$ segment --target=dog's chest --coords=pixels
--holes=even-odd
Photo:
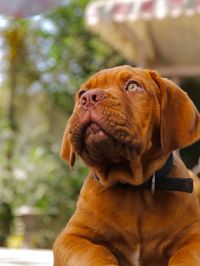
[[[127,197],[128,201],[124,196],[124,205],[118,203],[118,205],[112,213],[112,216],[107,219],[112,222],[110,233],[115,227],[114,234],[114,239],[117,235],[120,245],[114,243],[114,249],[123,254],[125,249],[127,253],[126,257],[127,265],[124,261],[119,265],[126,266],[153,266],[157,265],[162,266],[166,266],[173,249],[173,243],[178,230],[180,232],[182,225],[182,221],[179,217],[183,218],[189,214],[183,209],[179,213],[178,211],[174,212],[174,208],[177,210],[176,204],[179,198],[172,198],[168,195],[168,201],[163,201],[158,197],[153,198],[150,194],[145,197],[144,195],[140,196],[136,194],[136,196],[132,198]],[[110,240],[113,246],[113,242],[112,235]],[[174,220],[176,220],[176,228],[174,225]],[[168,236],[170,231],[170,237]]]
[[[157,250],[154,250],[149,257],[146,253],[146,257],[145,258],[142,249],[138,246],[130,255],[126,257],[126,260],[119,258],[118,257],[120,266],[159,266],[166,266],[168,265],[169,257],[164,254],[157,254]]]
[[[138,246],[135,251],[131,254],[130,259],[130,260],[132,264],[132,265],[137,266],[142,266],[141,264],[141,260],[140,258],[141,254],[141,250],[139,246]]]
[[[130,190],[116,189],[109,191],[104,191],[99,193],[98,189],[95,191],[91,189],[91,193],[87,199],[88,209],[93,210],[90,219],[87,217],[88,223],[91,227],[98,231],[98,239],[93,239],[100,244],[105,244],[116,256],[122,266],[166,266],[169,259],[175,249],[175,242],[177,234],[186,226],[190,223],[188,220],[188,208],[193,217],[195,210],[195,200],[184,201],[184,208],[181,207],[183,203],[183,197],[177,193],[172,194],[166,192],[152,194],[146,191],[142,192],[134,192]],[[86,197],[84,197],[84,203],[86,204]],[[186,220],[188,224],[183,224]],[[95,208],[91,208],[95,204]]]

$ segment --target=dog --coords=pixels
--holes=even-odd
[[[80,156],[90,170],[81,190],[76,210],[63,232],[57,238],[54,244],[54,266],[183,266],[200,266],[200,180],[189,171],[179,157],[175,155],[173,151],[188,146],[200,139],[200,115],[187,94],[171,81],[162,77],[155,71],[141,69],[128,66],[121,66],[110,69],[103,70],[95,74],[81,86],[75,97],[75,107],[65,130],[61,150],[61,157],[68,161],[70,166],[74,165],[76,156]]]

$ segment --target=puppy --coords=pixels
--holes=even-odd
[[[107,69],[99,72],[82,85],[76,95],[74,110],[65,130],[61,150],[61,156],[70,163],[70,167],[74,165],[76,155],[80,156],[85,163],[90,169],[90,173],[86,179],[80,193],[76,211],[64,230],[58,237],[54,245],[54,266],[183,266],[200,266],[200,182],[172,152],[176,149],[190,145],[200,139],[200,115],[186,93],[169,80],[160,77],[157,72],[124,66],[111,69]]]

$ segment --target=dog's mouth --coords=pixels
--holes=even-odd
[[[81,156],[89,165],[93,166],[95,172],[99,177],[104,185],[112,185],[118,182],[127,182],[127,180],[131,178],[132,174],[131,166],[131,162],[135,155],[135,149],[127,144],[120,141],[116,139],[108,132],[104,130],[101,126],[96,123],[92,122],[87,125],[83,130],[82,135],[82,149]],[[116,172],[119,176],[117,177]]]
[[[100,141],[109,137],[107,133],[97,124],[92,122],[93,123],[90,123],[84,128],[83,133],[83,140],[86,142],[91,142]]]
[[[70,129],[70,139],[73,146],[75,152],[84,159],[87,157],[87,161],[89,160],[95,163],[105,161],[114,162],[118,162],[124,160],[132,160],[134,152],[140,153],[143,148],[143,141],[140,135],[139,130],[136,125],[131,125],[123,111],[120,112],[114,108],[109,107],[105,108],[100,105],[96,105],[98,106],[89,111],[86,111],[81,109],[76,111],[74,115],[72,125]]]
[[[137,167],[134,163],[140,155],[143,148],[143,143],[137,131],[129,127],[128,123],[119,119],[117,120],[115,116],[107,117],[105,120],[100,118],[98,114],[95,117],[95,111],[89,115],[85,113],[78,117],[76,121],[75,126],[71,128],[71,140],[74,150],[93,171],[99,175],[101,180],[104,185],[110,185],[120,181],[131,183],[133,178],[133,167]]]
[[[126,144],[116,140],[110,133],[105,131],[101,126],[96,123],[92,122],[87,125],[83,130],[82,137],[83,148],[82,149],[82,153],[87,152],[90,158],[94,161],[99,162],[103,162],[107,161],[112,162],[119,162],[124,160],[125,151],[121,152],[125,149]],[[126,148],[126,157],[128,156],[130,159],[131,153],[131,149],[132,148],[128,149],[128,145]],[[128,154],[127,152],[128,150],[129,152]]]

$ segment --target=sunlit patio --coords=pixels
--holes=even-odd
[[[1,248],[0,251],[0,265],[3,266],[13,266],[11,265],[20,266],[24,266],[22,265],[29,266],[36,266],[34,265],[41,266],[48,266],[53,265],[53,258],[52,251],[48,250],[42,250],[22,249],[9,249]]]

